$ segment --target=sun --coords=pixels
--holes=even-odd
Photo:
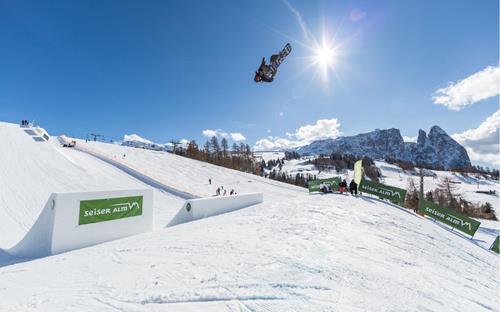
[[[314,58],[316,63],[324,67],[328,67],[334,63],[334,51],[328,47],[322,46],[317,48],[314,52]]]
[[[321,43],[313,45],[315,46],[312,49],[312,64],[310,64],[315,66],[325,82],[329,81],[328,80],[329,72],[333,72],[335,70],[336,60],[336,48],[333,42],[328,41],[324,39]]]

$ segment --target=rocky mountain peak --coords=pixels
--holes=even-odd
[[[359,156],[367,156],[374,159],[394,158],[411,162],[415,164],[421,163],[447,169],[454,167],[467,167],[471,166],[470,160],[464,147],[451,138],[445,131],[438,126],[433,126],[428,135],[423,130],[419,130],[417,143],[408,142],[404,142],[399,129],[392,128],[388,129],[377,129],[371,132],[359,134],[354,136],[342,137],[312,142],[311,144],[301,147],[297,151],[301,154],[310,155],[329,154],[337,152],[351,154]]]

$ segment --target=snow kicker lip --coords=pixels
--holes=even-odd
[[[52,193],[38,218],[23,239],[11,248],[0,251],[14,257],[23,258],[39,258],[89,246],[133,235],[152,231],[153,211],[153,189],[131,189],[129,190],[120,190],[89,192]],[[112,218],[103,219],[98,222],[80,223],[81,214],[80,203],[96,201],[111,203],[115,200],[121,202],[130,197],[130,207],[136,207],[137,203],[131,200],[139,197],[141,201],[140,214],[128,215],[119,215]]]

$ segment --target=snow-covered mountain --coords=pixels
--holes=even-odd
[[[124,135],[121,145],[124,146],[140,148],[155,150],[169,150],[171,149],[170,145],[162,144],[155,143],[136,134],[133,134],[129,135]]]
[[[453,139],[443,130],[437,126],[433,126],[428,135],[420,129],[417,142],[404,142],[404,141],[399,129],[394,128],[374,131],[353,136],[340,137],[335,139],[328,139],[316,141],[308,145],[301,147],[296,151],[303,155],[307,155],[330,154],[334,152],[338,152],[352,154],[360,156],[367,156],[374,159],[378,159],[391,158],[408,161],[414,163],[423,163],[436,166],[441,166],[447,169],[454,167],[467,167],[471,166],[470,160],[465,148],[458,143]]]

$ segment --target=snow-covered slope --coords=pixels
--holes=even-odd
[[[212,195],[218,186],[235,189],[239,192],[260,191],[264,192],[264,203],[227,214],[164,229],[160,228],[153,232],[37,260],[0,267],[0,311],[312,311],[495,311],[499,310],[498,256],[457,235],[411,213],[369,198],[357,198],[341,195],[310,195],[304,189],[165,153],[97,143],[88,143],[87,147],[112,157],[123,157],[124,162],[183,190],[202,195]]]
[[[424,187],[425,191],[435,190],[444,179],[447,178],[454,182],[455,192],[467,200],[476,203],[481,203],[490,202],[500,218],[500,199],[498,195],[500,192],[500,182],[478,176],[471,175],[465,176],[457,173],[446,171],[429,171],[434,176],[424,176]],[[419,177],[411,174],[394,165],[379,161],[375,161],[376,166],[380,169],[382,176],[381,181],[389,185],[404,188],[408,188],[409,179],[413,179],[417,186],[419,182]],[[486,191],[495,190],[497,195],[489,195],[475,192],[478,191]]]
[[[2,150],[0,157],[0,248],[9,248],[19,241],[34,223],[52,192],[110,190],[132,188],[144,188],[144,184],[132,178],[123,172],[95,158],[72,149],[61,147],[56,138],[52,137],[48,142],[43,141],[37,142],[23,129],[17,125],[5,123],[0,123],[0,145]],[[172,200],[176,203],[171,205],[170,213],[174,214],[177,207],[182,202],[174,197],[158,193],[158,203],[168,203]],[[167,216],[160,216],[159,220],[166,221]]]
[[[454,182],[455,192],[470,202],[483,204],[487,202],[491,203],[494,209],[500,213],[500,186],[500,182],[492,179],[487,179],[479,175],[475,175],[471,174],[465,175],[448,171],[425,170],[426,175],[424,179],[424,192],[432,191],[438,188],[443,179],[447,178]],[[308,159],[301,158],[285,161],[281,171],[294,176],[298,173],[314,176],[321,178],[327,178],[335,176],[341,176],[347,180],[352,179],[354,174],[352,170],[345,170],[338,172],[335,170],[324,170],[320,171],[313,165],[308,163]],[[383,161],[375,161],[375,165],[381,172],[380,182],[405,189],[409,188],[409,179],[413,179],[416,186],[420,181],[417,172],[406,171],[396,166]],[[496,191],[496,195],[492,195],[481,193],[476,193],[476,191],[488,192],[488,191]],[[272,155],[268,155],[268,160],[275,159]],[[278,167],[274,168],[278,171]]]

